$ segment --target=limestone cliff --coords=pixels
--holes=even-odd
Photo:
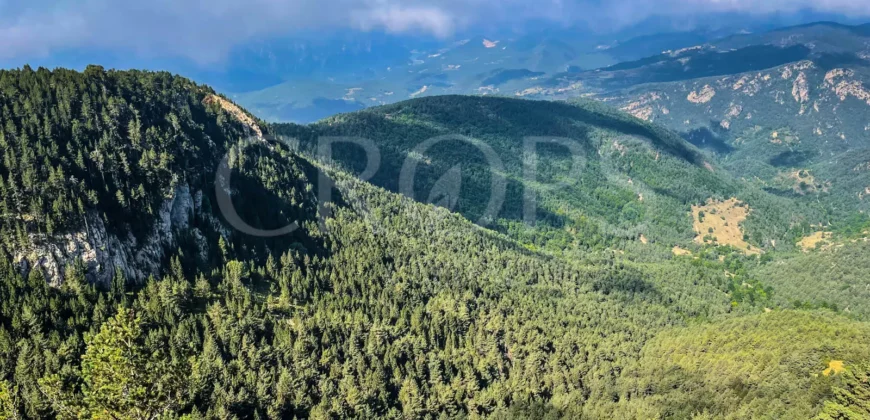
[[[159,275],[163,260],[176,243],[179,233],[189,231],[200,244],[200,255],[207,255],[207,244],[203,234],[199,229],[190,227],[191,216],[201,210],[202,193],[198,191],[193,195],[187,183],[175,188],[171,196],[163,202],[150,232],[144,238],[138,238],[130,233],[120,236],[108,230],[101,216],[92,211],[87,213],[80,229],[60,235],[30,235],[31,245],[14,253],[13,258],[25,275],[35,268],[41,269],[50,283],[56,286],[63,282],[66,267],[80,259],[86,268],[86,276],[89,281],[105,285],[110,284],[115,272],[119,271],[132,281],[142,281],[152,275]],[[208,219],[218,224],[217,220],[209,215]]]

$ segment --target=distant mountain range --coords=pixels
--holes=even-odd
[[[691,142],[716,153],[724,166],[738,176],[744,177],[771,191],[815,199],[821,194],[842,198],[841,206],[870,210],[870,118],[870,25],[852,27],[823,23],[780,30],[756,36],[739,36],[726,39],[712,46],[665,56],[631,69],[604,69],[588,79],[588,85],[607,86],[610,81],[645,78],[647,82],[608,91],[604,87],[598,97],[642,119],[653,121],[680,132]],[[744,58],[721,66],[708,66],[710,54],[737,55]],[[708,52],[713,48],[730,50],[722,53]],[[683,63],[682,73],[673,65]],[[772,65],[758,68],[761,62]]]
[[[845,208],[870,211],[870,172],[861,166],[868,160],[870,125],[865,116],[870,107],[870,24],[851,26],[826,21],[753,33],[690,32],[643,36],[608,45],[580,46],[556,37],[508,39],[476,37],[433,51],[415,53],[411,63],[386,69],[378,78],[347,83],[336,81],[291,81],[263,90],[234,97],[265,119],[309,121],[337,113],[418,97],[454,93],[540,99],[576,100],[580,97],[607,102],[644,120],[654,121],[676,131],[697,146],[714,151],[722,166],[736,176],[750,179],[772,192],[812,199],[819,194],[835,194]]]
[[[342,72],[329,72],[328,61],[318,64],[320,71],[309,71],[304,77],[290,70],[285,81],[267,88],[232,94],[233,99],[270,121],[310,122],[335,114],[422,96],[449,94],[493,95],[542,99],[568,99],[580,96],[600,95],[643,84],[678,81],[767,69],[808,59],[830,66],[839,63],[860,65],[867,55],[868,25],[854,26],[823,22],[751,33],[747,29],[661,33],[637,36],[620,41],[568,31],[556,31],[520,36],[492,37],[476,36],[439,46],[431,42],[428,48],[384,48],[396,54],[384,53],[380,59],[367,58],[358,63],[347,57],[341,63],[352,63]]]
[[[818,23],[750,33],[723,32],[635,33],[615,41],[573,40],[571,30],[542,31],[529,36],[472,36],[457,42],[394,39],[272,45],[237,52],[245,61],[210,75],[249,93],[228,94],[169,72],[45,69],[0,70],[0,418],[590,418],[777,418],[862,419],[870,417],[870,84],[870,26]]]
[[[533,86],[564,72],[586,70],[615,64],[625,59],[641,59],[650,49],[687,47],[716,37],[713,33],[696,32],[634,38],[621,43],[579,32],[559,31],[521,36],[476,36],[429,48],[397,49],[391,59],[374,60],[363,64],[350,61],[342,72],[329,71],[325,65],[300,77],[290,71],[284,83],[254,91],[234,94],[233,98],[267,119],[277,121],[310,122],[336,113],[418,97],[442,94],[517,94],[524,96],[541,93]]]

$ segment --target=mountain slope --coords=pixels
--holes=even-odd
[[[57,168],[73,171],[79,154],[88,166],[118,169],[104,177],[98,171],[83,182],[89,190],[127,200],[128,185],[145,192],[138,209],[102,199],[82,203],[83,215],[61,218],[52,233],[35,210],[9,208],[9,225],[62,248],[72,231],[93,232],[96,220],[104,220],[106,234],[118,239],[95,249],[112,254],[125,246],[162,244],[149,261],[129,260],[128,268],[144,262],[154,265],[153,278],[136,277],[92,263],[97,256],[84,252],[65,261],[64,275],[49,286],[44,264],[19,265],[10,255],[35,240],[25,234],[17,244],[6,238],[0,268],[0,416],[32,418],[170,417],[211,418],[312,418],[539,417],[543,415],[612,419],[614,412],[657,418],[681,413],[732,416],[809,417],[818,413],[840,376],[816,375],[836,360],[848,368],[867,360],[867,323],[820,311],[764,313],[769,290],[744,273],[764,260],[710,247],[696,257],[658,256],[639,262],[612,252],[576,258],[532,251],[509,237],[483,228],[445,209],[419,203],[357,179],[332,165],[269,140],[271,129],[209,89],[165,73],[109,72],[92,67],[85,74],[26,70],[0,73],[0,88],[10,111],[3,114],[4,162],[15,156],[52,162],[45,177],[29,165],[4,166],[3,176],[37,192],[59,180]],[[584,148],[599,145],[592,133],[604,129],[649,137],[610,152],[615,162],[660,151],[671,184],[702,185],[714,193],[735,183],[669,149],[697,152],[649,124],[566,105],[520,101],[481,103],[479,98],[449,97],[413,102],[332,120],[338,134],[343,120],[359,121],[354,128],[389,133],[385,110],[400,122],[407,117],[404,133],[438,129],[436,124],[463,120],[463,130],[505,150],[515,135],[534,133],[535,122],[549,115],[553,134],[583,134]],[[165,153],[165,177],[145,182],[152,149]],[[701,368],[724,361],[735,368],[708,386]],[[253,235],[253,230],[279,229],[294,221],[298,228],[284,236]],[[752,367],[777,376],[742,382],[739,372]],[[221,199],[226,193],[246,228],[241,230]],[[75,92],[81,102],[32,92]],[[481,125],[481,113],[503,119],[503,125]],[[326,130],[330,122],[311,127],[275,127],[280,130]],[[153,239],[152,231],[169,220],[168,235]],[[591,149],[587,166],[607,165]],[[139,167],[124,170],[124,158],[139,157]],[[742,352],[709,353],[730,343]],[[329,187],[334,200],[324,203],[319,187]],[[145,132],[140,143],[136,137],[137,114]],[[786,397],[802,401],[788,406],[776,403]],[[687,194],[677,187],[655,194]],[[694,366],[684,358],[697,355],[703,363]],[[77,128],[94,130],[77,139]],[[641,169],[634,179],[650,181]],[[606,182],[608,172],[592,172]]]
[[[629,344],[638,350],[654,325],[681,325],[682,317],[665,309],[666,300],[651,288],[652,276],[631,268],[583,267],[529,252],[508,239],[479,228],[457,216],[388,193],[325,167],[338,194],[323,232],[315,221],[318,204],[312,188],[316,165],[276,144],[256,143],[243,149],[237,139],[260,128],[241,111],[200,87],[164,74],[106,72],[94,67],[86,73],[31,71],[3,74],[7,83],[14,78],[32,89],[87,87],[106,94],[90,101],[93,109],[124,102],[129,113],[75,112],[70,126],[99,124],[102,139],[126,118],[159,108],[160,100],[144,106],[128,94],[156,88],[196,112],[187,137],[191,143],[210,142],[213,155],[202,154],[197,165],[171,169],[174,177],[191,182],[187,187],[146,183],[145,194],[174,194],[168,217],[173,220],[179,191],[191,189],[196,204],[187,208],[187,225],[172,224],[161,255],[153,255],[156,279],[125,278],[121,269],[102,285],[85,280],[105,270],[83,253],[64,262],[64,276],[47,285],[44,265],[18,266],[9,255],[3,260],[0,314],[0,385],[11,403],[1,407],[28,417],[86,417],[127,410],[154,410],[153,401],[164,400],[163,410],[186,413],[196,410],[206,415],[333,416],[414,416],[442,412],[482,414],[557,394],[574,401],[605,390],[582,385],[590,375],[615,379],[609,365],[590,363],[610,353],[613,346]],[[279,239],[257,238],[232,230],[217,209],[215,191],[206,188],[220,164],[219,150],[227,152],[234,177],[229,191],[243,220],[262,230],[298,221],[300,229]],[[126,348],[112,363],[132,363],[137,370],[136,357],[147,357],[163,376],[126,376],[119,365],[104,365],[92,355],[112,349],[114,326],[132,331]],[[163,390],[139,399],[94,386],[109,377],[90,375],[98,368],[130,387],[159,384]],[[87,215],[69,219],[39,240],[63,246],[67,233],[93,225]],[[107,214],[106,233],[118,237],[153,239],[124,222],[132,216]],[[54,155],[61,164],[79,154],[97,157],[102,145],[72,142]],[[715,274],[711,271],[700,276],[714,306],[695,309],[723,313],[728,303],[715,293]],[[29,112],[38,119],[66,105],[52,96]],[[84,204],[86,213],[108,214],[118,203],[98,201]],[[125,186],[141,178],[140,173],[119,171],[107,179]],[[135,135],[114,139],[113,148],[135,153],[137,141]],[[159,225],[166,214],[142,212],[141,223]],[[106,157],[104,168],[124,163],[120,152]],[[91,188],[105,190],[110,186],[99,176],[89,180]],[[572,383],[571,387],[557,390],[541,380]],[[616,316],[638,310],[639,323]],[[613,338],[611,343],[588,330],[591,325]],[[203,128],[227,126],[228,134],[204,132]],[[9,142],[24,147],[27,140],[4,134]],[[5,119],[5,129],[18,128],[21,120]],[[578,348],[590,349],[580,359],[567,351]],[[102,252],[114,253],[118,244],[110,241]],[[160,394],[181,388],[185,397]],[[100,332],[99,339],[82,339],[82,334]],[[159,133],[156,126],[145,123],[145,133]],[[115,82],[132,90],[112,91]],[[164,140],[153,147],[171,147],[174,143]],[[79,371],[83,353],[89,367]],[[168,125],[174,112],[164,110]],[[3,178],[18,180],[10,170]],[[39,229],[35,222],[20,229]],[[564,327],[539,327],[559,323]]]
[[[160,259],[174,239],[173,227],[189,225],[188,211],[201,204],[206,174],[214,171],[230,140],[255,134],[209,98],[216,98],[215,91],[167,73],[105,71],[99,67],[89,67],[84,73],[26,69],[0,73],[2,125],[2,182],[0,186],[0,211],[4,215],[0,228],[3,249],[25,268],[36,263],[46,269],[52,282],[61,279],[65,263],[84,256],[93,281],[108,284],[117,268],[133,279],[143,280],[150,274],[158,274]],[[62,232],[65,241],[59,247],[53,239]]]
[[[553,77],[549,82],[550,87],[581,83],[587,92],[606,92],[646,83],[667,82],[730,74],[764,69],[805,59],[810,56],[812,50],[802,45],[783,47],[764,45],[755,45],[733,50],[722,50],[713,46],[698,46],[667,52],[635,61],[621,63],[593,71],[559,74]]]
[[[314,149],[319,136],[358,136],[368,138],[380,147],[383,163],[370,181],[385,188],[432,203],[448,176],[458,177],[455,183],[462,188],[442,205],[458,211],[475,222],[487,216],[487,225],[521,236],[546,234],[532,241],[537,246],[546,245],[551,234],[554,247],[602,248],[623,241],[651,240],[669,245],[689,246],[695,236],[690,215],[690,205],[703,205],[708,199],[723,200],[734,197],[754,208],[744,226],[753,246],[766,248],[787,238],[803,236],[803,227],[820,217],[810,208],[799,209],[792,203],[749,186],[708,165],[703,154],[672,133],[588,101],[578,105],[488,97],[447,97],[424,98],[331,118],[309,126],[278,125],[275,132],[298,140],[304,148]],[[539,145],[535,179],[528,179],[524,141],[535,136],[565,138],[576,147],[573,152],[563,144]],[[335,145],[334,158],[361,173],[364,160],[356,146]],[[525,229],[520,222],[529,218],[523,207],[525,194],[533,192],[538,199],[537,229]],[[504,206],[497,214],[488,213],[486,203],[501,192],[492,183],[503,177],[505,183]],[[413,192],[402,189],[402,165],[415,168]],[[477,140],[437,137],[457,133]],[[493,166],[484,152],[491,149],[498,162]],[[428,140],[432,146],[425,150],[414,149]],[[571,228],[588,234],[571,235]],[[546,188],[561,182],[561,188]]]
[[[724,77],[702,78],[679,82],[643,85],[610,96],[606,99],[637,116],[683,132],[686,138],[699,146],[710,148],[719,154],[723,166],[738,176],[758,180],[759,185],[771,191],[795,196],[824,197],[837,206],[866,211],[870,180],[866,165],[870,160],[869,127],[864,117],[870,109],[870,91],[865,82],[870,76],[866,62],[832,61],[819,58],[789,64],[758,72],[741,73]]]
[[[283,82],[265,88],[240,91],[232,97],[269,121],[308,123],[339,113],[397,102],[421,96],[460,94],[502,95],[542,99],[568,99],[579,96],[608,92],[645,83],[687,80],[701,77],[720,76],[767,69],[806,59],[819,59],[831,63],[853,63],[870,57],[867,25],[853,26],[824,22],[768,30],[768,25],[748,25],[744,17],[738,25],[715,28],[721,21],[705,30],[674,33],[654,33],[630,38],[629,32],[603,36],[554,29],[520,36],[476,37],[413,49],[406,47],[406,57],[383,62],[378,67],[364,61],[361,67],[350,61],[348,73],[332,73],[330,77],[296,75]],[[390,46],[373,43],[368,54],[374,56],[382,49],[385,56],[394,58]],[[499,72],[528,76],[515,78],[508,83],[490,76]],[[268,61],[261,68],[274,69],[275,64]],[[765,30],[756,33],[748,32],[752,28]],[[263,59],[255,57],[252,62],[259,63]],[[287,69],[286,73],[295,74],[295,70]]]

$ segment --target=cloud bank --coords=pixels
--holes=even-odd
[[[142,55],[186,57],[201,63],[217,62],[225,58],[231,49],[252,39],[311,31],[345,29],[367,31],[377,30],[392,33],[421,33],[443,37],[479,25],[517,24],[526,21],[550,21],[560,24],[586,23],[598,28],[624,26],[657,15],[683,17],[699,13],[733,12],[758,13],[792,12],[804,9],[857,16],[870,16],[870,1],[863,0],[500,0],[150,0],[0,0],[0,59],[42,56],[67,49],[88,48],[117,50]]]

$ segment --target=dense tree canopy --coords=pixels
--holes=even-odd
[[[209,97],[211,90],[165,73],[109,72],[94,67],[83,73],[26,69],[0,73],[4,147],[4,186],[3,257],[0,261],[0,418],[559,418],[686,418],[807,417],[862,412],[869,326],[854,313],[819,307],[789,309],[767,279],[781,256],[748,256],[729,247],[693,246],[694,255],[673,257],[669,237],[688,242],[693,234],[687,208],[704,194],[757,193],[757,203],[781,203],[676,155],[664,159],[659,173],[647,140],[634,140],[635,151],[588,160],[590,181],[569,193],[593,199],[588,206],[567,199],[562,203],[571,216],[536,231],[507,216],[497,231],[484,229],[459,214],[394,193],[350,176],[341,162],[323,162],[278,143],[247,144],[245,125]],[[40,268],[27,269],[11,257],[15,246],[25,246],[35,235],[56,236],[85,222],[84,214],[99,213],[117,234],[137,236],[181,179],[204,196],[162,260],[160,274],[138,283],[118,272],[109,284],[89,284],[83,260],[68,262],[62,284],[51,286]],[[298,221],[297,232],[266,239],[227,229],[215,205],[214,172],[225,153],[232,173],[232,199],[241,218],[254,227],[268,230]],[[630,186],[643,183],[663,196],[661,207],[639,205]],[[353,124],[373,136],[389,121],[362,113]],[[789,225],[787,215],[757,206],[772,226]],[[659,243],[639,244],[625,229],[658,234]],[[332,203],[320,203],[316,192],[325,180],[333,191]],[[600,143],[623,127],[614,126],[583,138]],[[846,373],[820,374],[834,360],[844,362]],[[628,170],[635,183],[608,181],[622,172]],[[512,119],[526,104],[518,101],[502,117]],[[53,201],[82,203],[53,212]],[[325,205],[331,210],[320,225],[317,210]],[[442,98],[462,109],[464,98]],[[422,130],[423,123],[409,122],[408,131]],[[466,132],[478,136],[472,119]],[[610,182],[592,189],[594,179]],[[38,200],[35,208],[21,198]]]

